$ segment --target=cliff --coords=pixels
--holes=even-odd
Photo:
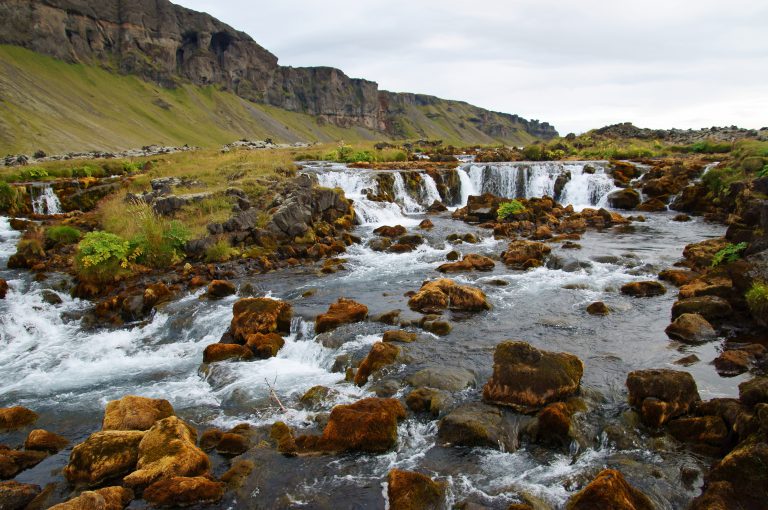
[[[441,115],[429,110],[437,108],[450,113],[452,108],[458,108],[467,114],[461,118],[451,115],[451,122],[464,122],[468,131],[476,131],[493,140],[519,144],[533,138],[552,138],[558,134],[549,124],[485,110],[461,103],[421,95],[392,93],[379,90],[375,82],[350,78],[339,70],[325,67],[297,68],[279,66],[277,57],[256,43],[249,35],[236,30],[206,14],[193,11],[164,0],[0,0],[0,44],[15,45],[68,62],[101,67],[111,72],[138,76],[150,83],[172,89],[188,84],[199,86],[213,85],[249,101],[316,117],[320,121],[344,128],[362,128],[394,137],[432,133],[434,123],[427,115]],[[447,131],[438,125],[437,132]]]

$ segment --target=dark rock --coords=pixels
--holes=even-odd
[[[599,315],[604,316],[610,314],[610,309],[605,303],[601,302],[594,302],[589,305],[586,310],[590,315]]]
[[[652,369],[630,372],[626,382],[629,393],[629,402],[640,414],[642,422],[651,427],[659,427],[671,419],[686,414],[690,409],[692,405],[700,401],[697,386],[692,376],[687,372],[676,371],[667,369]]]
[[[456,272],[476,270],[481,271],[492,271],[495,265],[492,259],[478,254],[466,254],[460,262],[456,262],[443,264],[437,267],[437,271],[445,273],[448,272]]]
[[[517,240],[509,244],[506,251],[502,252],[501,257],[503,261],[506,265],[516,269],[526,269],[532,267],[537,267],[541,265],[545,257],[551,252],[551,248],[547,245],[539,242],[522,240]]]
[[[700,315],[693,313],[685,313],[676,318],[673,323],[668,326],[665,331],[669,338],[689,344],[699,344],[717,339],[717,334],[709,322]]]
[[[235,294],[237,289],[234,283],[223,280],[214,280],[209,283],[206,295],[212,299],[220,299]]]
[[[51,507],[50,510],[123,510],[130,502],[134,497],[133,490],[122,487],[113,486],[91,491],[84,491],[79,496],[68,501]]]
[[[389,472],[387,479],[387,487],[389,506],[390,510],[442,510],[446,508],[445,501],[446,484],[435,482],[427,476],[414,472],[394,469]]]
[[[419,371],[406,377],[405,382],[410,385],[416,388],[427,387],[440,390],[445,390],[453,392],[458,392],[476,385],[476,379],[474,374],[470,371],[466,369],[457,367],[431,367]]]
[[[635,209],[640,203],[640,195],[635,189],[627,188],[622,190],[616,191],[608,195],[608,202],[610,206],[617,209],[630,210]]]
[[[472,446],[487,447],[499,449],[501,445],[514,446],[516,439],[504,426],[504,420],[503,411],[497,407],[480,403],[468,403],[460,406],[453,410],[440,421],[438,431],[438,439],[442,442],[457,446]]]
[[[400,349],[396,346],[389,343],[377,342],[372,346],[370,351],[366,357],[361,363],[355,375],[354,383],[359,386],[364,385],[372,374],[386,366],[394,363],[400,354]]]
[[[595,479],[579,492],[570,498],[566,506],[566,510],[593,510],[600,509],[623,510],[656,510],[655,506],[648,497],[627,482],[619,471],[611,469],[605,469],[599,473]]]
[[[417,338],[417,334],[401,330],[389,330],[384,332],[382,342],[398,342],[407,343],[414,342]]]
[[[760,403],[768,403],[768,376],[760,376],[739,384],[739,397],[742,403],[748,406],[754,406]]]
[[[32,484],[21,483],[14,481],[5,481],[0,483],[0,507],[4,510],[23,510],[41,491],[40,486]]]
[[[732,314],[732,309],[730,303],[726,300],[717,296],[702,296],[683,299],[675,302],[672,308],[672,318],[675,319],[684,314],[698,314],[708,321],[710,321],[727,318]]]
[[[428,413],[434,417],[438,417],[441,413],[451,401],[451,397],[447,391],[434,389],[427,387],[419,387],[410,392],[406,398],[406,405],[415,413]]]
[[[0,430],[7,429],[17,429],[32,424],[37,420],[38,416],[36,413],[22,406],[13,406],[15,407],[4,408],[0,408]]]
[[[175,507],[213,503],[221,500],[225,491],[225,484],[211,480],[205,477],[200,476],[196,477],[173,477],[160,480],[149,486],[143,493],[143,499],[157,507]]]

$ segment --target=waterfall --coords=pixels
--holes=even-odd
[[[403,177],[400,172],[394,172],[394,185],[395,199],[401,206],[404,212],[413,214],[416,213],[424,212],[424,207],[415,200],[408,194]]]
[[[34,185],[31,187],[32,203],[33,212],[36,214],[45,215],[53,215],[62,213],[61,204],[51,185],[49,184],[45,184],[41,185]]]
[[[421,174],[423,187],[422,194],[424,198],[424,201],[428,207],[429,206],[436,201],[443,201],[437,188],[436,182],[434,180],[429,174],[425,173]]]
[[[461,195],[459,207],[465,207],[468,201],[468,197],[472,195],[479,195],[470,176],[462,167],[457,170],[459,177],[461,186],[460,191]]]

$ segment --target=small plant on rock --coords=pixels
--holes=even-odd
[[[741,253],[746,249],[748,245],[745,241],[741,243],[735,244],[730,243],[724,248],[717,252],[712,259],[711,267],[715,267],[723,263],[731,263],[741,259]]]
[[[137,262],[156,268],[168,267],[182,260],[185,254],[184,250],[186,243],[189,239],[189,230],[180,222],[175,220],[169,221],[159,216],[148,205],[137,205],[135,209],[139,227],[138,235],[131,239],[132,251],[135,255]]]
[[[128,267],[131,252],[129,242],[116,235],[101,231],[95,231],[85,235],[78,245],[75,257],[75,265],[82,280],[103,283],[113,281],[119,276],[129,272]]]
[[[238,255],[238,251],[232,247],[225,238],[220,239],[214,244],[208,247],[205,251],[205,262],[225,262]]]
[[[511,200],[511,201],[503,203],[499,206],[497,214],[498,219],[501,220],[506,219],[511,216],[525,211],[526,207],[518,200]]]
[[[749,309],[753,316],[760,322],[764,324],[768,321],[768,284],[759,282],[752,284],[752,286],[745,296]]]

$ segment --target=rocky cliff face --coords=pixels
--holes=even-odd
[[[193,11],[164,0],[0,0],[0,44],[12,44],[67,61],[94,64],[126,74],[134,74],[165,87],[173,87],[185,81],[200,85],[218,85],[246,99],[316,116],[322,122],[329,122],[344,127],[359,126],[397,136],[397,117],[408,107],[442,100],[428,96],[380,92],[376,83],[359,79],[351,79],[339,70],[325,67],[297,68],[279,66],[277,58],[246,34],[236,30],[206,14]],[[477,108],[469,121],[479,130],[495,138],[504,139],[508,133],[520,130],[538,138],[550,138],[558,134],[550,124],[525,120],[513,115],[499,114]]]

